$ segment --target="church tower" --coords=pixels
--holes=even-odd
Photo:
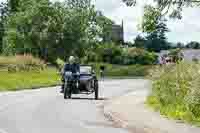
[[[122,35],[121,39],[122,37],[122,45],[124,45],[124,21],[122,19],[122,25],[121,26],[122,30],[121,28],[122,32],[121,30]]]

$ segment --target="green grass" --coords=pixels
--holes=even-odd
[[[200,118],[195,116],[194,115],[193,113],[188,110],[187,109],[184,104],[175,104],[177,103],[165,105],[160,104],[159,100],[155,97],[153,96],[149,96],[147,99],[146,103],[148,107],[152,108],[154,111],[159,112],[160,112],[161,115],[166,117],[166,118],[174,120],[179,120],[177,121],[187,123],[200,127]]]
[[[40,87],[45,87],[58,85],[60,82],[60,78],[59,74],[58,74],[56,69],[52,68],[48,68],[43,71],[38,72],[38,71],[19,72],[14,73],[10,73],[6,71],[0,71],[0,91],[13,91],[25,89],[32,89]]]
[[[146,103],[147,105],[156,111],[158,111],[163,115],[169,118],[196,125],[196,126],[200,126],[200,70],[200,64],[196,63],[194,63],[180,62],[179,64],[169,65],[170,66],[158,67],[156,70],[155,68],[151,74],[151,77],[153,81],[152,94],[147,98]]]
[[[106,68],[105,72],[105,76],[110,77],[143,77],[148,75],[149,71],[152,67],[153,66],[137,65],[118,65],[102,63],[91,63],[89,64],[93,65],[96,70],[99,76],[99,73],[100,69],[99,69],[101,65],[104,65]]]

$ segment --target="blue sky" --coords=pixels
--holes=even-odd
[[[128,7],[121,2],[121,0],[94,0],[95,5],[97,9],[102,11],[105,15],[114,21],[118,24],[121,24],[122,20],[124,21],[125,33],[125,40],[128,41],[132,41],[137,35],[141,33],[142,32],[138,30],[137,26],[141,21],[143,13],[143,11],[144,1],[146,5],[148,0],[137,0],[141,2],[136,5],[138,6],[132,7]],[[181,20],[169,20],[167,24],[170,30],[171,31],[167,34],[169,41],[174,42],[185,42],[185,43],[193,40],[194,41],[199,41],[200,43],[200,8],[188,8],[183,10],[183,19]],[[63,0],[51,0],[54,1],[65,1]],[[0,1],[4,1],[5,0],[0,0]]]

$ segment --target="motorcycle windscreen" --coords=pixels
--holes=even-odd
[[[80,76],[80,81],[88,81],[93,79],[93,77],[91,76]]]

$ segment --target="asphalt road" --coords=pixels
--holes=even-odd
[[[113,126],[112,122],[108,121],[104,116],[102,112],[102,106],[106,100],[123,95],[131,91],[135,91],[143,89],[143,84],[146,84],[145,80],[139,79],[116,79],[114,80],[106,80],[100,82],[100,98],[102,99],[97,101],[93,100],[94,95],[73,95],[73,100],[64,100],[63,95],[59,93],[59,87],[50,88],[34,90],[30,91],[22,91],[16,92],[0,93],[0,133],[129,133],[125,129],[121,129]]]

